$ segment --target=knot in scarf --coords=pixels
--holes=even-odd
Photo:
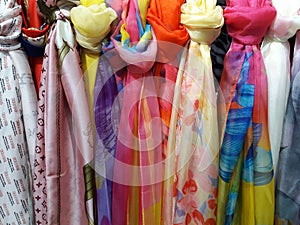
[[[217,37],[220,33],[220,30],[223,25],[224,21],[223,16],[223,11],[221,7],[216,5],[216,1],[200,1],[202,0],[194,1],[188,0],[181,8],[181,23],[184,24],[192,40],[197,43],[206,44],[210,45]]]
[[[9,51],[14,50],[20,48],[21,45],[18,39],[21,33],[22,20],[21,13],[21,6],[16,3],[13,2],[15,1],[10,1],[7,3],[1,1],[0,4],[1,9],[0,10],[0,50],[3,51]]]
[[[300,5],[297,1],[279,1],[273,0],[273,6],[277,9],[277,13],[276,17],[273,22],[270,26],[267,32],[266,37],[274,41],[281,42],[286,42],[292,37],[296,34],[297,30],[300,29],[300,16],[298,12]]]
[[[227,24],[227,28],[229,35],[233,38],[233,42],[236,42],[240,44],[249,45],[259,45],[268,28],[272,22],[276,15],[276,10],[270,5],[266,5],[261,7],[237,6],[230,6],[225,8],[224,13],[225,23]]]
[[[116,13],[111,7],[106,7],[105,3],[98,5],[92,5],[87,7],[80,5],[71,9],[70,16],[75,28],[76,35],[76,39],[79,44],[86,49],[90,50],[91,52],[98,53],[101,51],[101,42],[110,31],[110,25],[117,17]]]

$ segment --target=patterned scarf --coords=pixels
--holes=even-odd
[[[299,173],[300,167],[299,163],[300,137],[300,114],[299,109],[300,91],[300,72],[300,32],[298,31],[296,35],[296,41],[294,51],[293,64],[291,73],[292,75],[290,92],[289,94],[283,130],[283,134],[278,164],[278,169],[276,183],[276,201],[275,224],[281,225],[285,224],[294,225],[300,224],[300,200]],[[294,20],[298,20],[299,16],[295,16]],[[296,11],[296,8],[292,9]]]
[[[92,141],[92,135],[90,132],[90,121],[84,83],[81,69],[79,63],[79,57],[73,32],[68,16],[71,8],[78,5],[79,1],[45,1],[39,0],[38,4],[41,11],[47,18],[52,23],[49,35],[49,39],[45,49],[38,106],[37,140],[35,159],[34,198],[35,202],[36,224],[93,224],[94,220],[93,215],[93,199],[87,194],[90,193],[91,171],[89,163],[93,160]],[[87,209],[87,216],[83,209]]]
[[[219,173],[217,224],[245,224],[249,225],[260,224],[273,224],[274,214],[274,189],[272,157],[271,153],[268,130],[268,99],[267,78],[265,72],[265,68],[261,53],[259,49],[259,45],[267,29],[275,17],[276,13],[275,9],[270,5],[270,0],[248,0],[246,1],[234,0],[227,1],[227,6],[224,11],[224,16],[227,26],[228,32],[233,39],[230,49],[225,57],[224,70],[221,81],[221,91],[219,94],[220,99],[224,96],[226,112],[226,123],[222,125],[221,134],[223,139],[220,156]]]
[[[21,14],[22,8],[15,0],[0,1],[0,81],[1,85],[0,92],[0,168],[1,172],[0,177],[0,207],[1,215],[0,224],[34,224],[33,208],[32,204],[31,167],[35,145],[36,101],[36,94],[29,64],[28,65],[27,56],[21,48],[21,44],[18,39],[21,34],[22,18]]]
[[[272,5],[277,9],[277,15],[266,34],[266,35],[262,44],[261,50],[266,67],[266,69],[268,80],[268,124],[274,169],[274,173],[276,176],[276,171],[282,135],[284,115],[285,115],[290,83],[290,46],[288,39],[294,36],[296,32],[300,27],[300,18],[297,12],[300,7],[300,2],[296,0],[283,1],[277,0],[273,0]]]
[[[127,63],[127,71],[124,77],[123,101],[118,136],[114,169],[114,180],[112,198],[112,224],[116,225],[133,224],[160,224],[161,212],[161,190],[162,170],[155,165],[162,166],[161,135],[161,128],[158,103],[154,81],[150,70],[154,63],[156,57],[157,45],[155,41],[155,37],[149,24],[146,23],[146,13],[149,5],[149,1],[141,0],[131,0],[124,3],[122,18],[123,21],[113,36],[112,41],[121,58]]]
[[[217,110],[216,98],[212,65],[210,55],[210,45],[219,34],[223,23],[222,7],[216,7],[216,1],[187,1],[181,8],[181,22],[186,28],[191,38],[188,49],[182,56],[178,75],[176,83],[176,89],[173,104],[173,108],[171,120],[168,148],[175,156],[176,167],[174,173],[176,173],[175,185],[174,189],[175,199],[172,200],[173,206],[174,217],[165,224],[211,224],[215,223],[218,165],[218,152],[219,148],[218,137]]]

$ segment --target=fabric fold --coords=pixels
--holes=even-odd
[[[216,95],[212,70],[212,64],[210,56],[210,45],[219,34],[224,21],[221,7],[216,5],[216,1],[187,1],[181,8],[181,22],[186,28],[191,38],[190,42],[182,55],[176,82],[172,113],[170,125],[170,132],[168,142],[168,151],[175,155],[175,167],[172,172],[175,174],[173,217],[169,224],[214,224],[216,220],[218,161],[218,151],[219,151]]]
[[[219,167],[217,224],[242,224],[274,224],[274,186],[272,156],[269,139],[268,124],[268,88],[264,62],[259,47],[262,38],[276,15],[276,11],[271,5],[270,1],[251,0],[245,1],[229,0],[224,11],[224,16],[228,32],[232,37],[232,44],[225,58],[223,72],[218,96],[219,104],[219,109],[226,108],[225,123],[220,125],[220,132],[222,139]]]
[[[272,5],[277,9],[277,16],[269,28],[264,38],[261,48],[262,55],[265,63],[268,80],[268,124],[270,136],[270,141],[272,152],[272,156],[274,168],[274,173],[276,178],[277,165],[282,135],[284,115],[285,115],[286,108],[290,84],[290,69],[291,65],[290,60],[290,45],[288,40],[295,35],[296,31],[300,28],[300,19],[298,12],[300,6],[298,1],[286,1],[284,2],[273,0]]]

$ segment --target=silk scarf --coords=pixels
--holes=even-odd
[[[243,1],[231,0],[227,2],[227,6],[224,11],[224,16],[228,32],[232,39],[232,44],[225,58],[224,67],[220,86],[222,91],[218,94],[219,99],[224,98],[225,106],[219,105],[226,108],[224,128],[221,126],[221,134],[223,138],[220,155],[219,172],[218,199],[217,224],[237,224],[241,225],[266,224],[273,224],[274,220],[274,186],[272,156],[270,146],[268,128],[268,90],[267,79],[263,59],[259,48],[259,44],[276,15],[276,11],[271,5],[270,1],[261,1],[253,0]]]
[[[216,95],[212,70],[212,64],[210,56],[210,45],[219,34],[223,23],[222,7],[216,5],[216,1],[187,1],[181,8],[181,22],[187,30],[191,38],[188,48],[182,56],[178,73],[175,92],[168,144],[168,150],[175,155],[175,178],[173,206],[174,217],[165,224],[211,224],[215,223],[216,217],[216,208],[218,165],[218,157],[219,143],[218,132]]]
[[[277,15],[266,34],[262,45],[261,50],[266,67],[266,69],[268,80],[268,124],[274,169],[274,173],[276,176],[276,172],[283,128],[283,123],[289,91],[290,83],[290,45],[288,40],[295,35],[296,31],[300,28],[300,18],[297,12],[300,8],[299,1],[292,1],[292,0],[283,2],[281,1],[273,0],[272,5],[277,9]]]
[[[38,115],[35,160],[34,198],[35,202],[36,224],[94,224],[93,207],[93,199],[87,194],[91,192],[92,184],[91,167],[89,164],[92,160],[93,156],[92,145],[92,135],[90,131],[90,120],[87,100],[82,72],[79,63],[79,57],[73,32],[69,18],[69,12],[71,8],[78,5],[79,1],[43,1],[39,0],[38,4],[41,11],[46,17],[51,24],[48,43],[47,43],[44,56],[38,107]]]
[[[121,107],[121,114],[118,133],[118,138],[114,168],[114,179],[112,197],[112,224],[116,225],[133,224],[161,224],[161,188],[162,173],[161,126],[161,122],[159,114],[159,108],[155,86],[152,75],[150,70],[154,63],[156,57],[157,45],[155,41],[155,36],[149,24],[146,23],[146,13],[149,5],[149,1],[141,0],[132,0],[123,2],[122,22],[112,37],[114,45],[120,56],[127,64],[127,72],[124,77],[123,99],[123,103]]]
[[[22,0],[18,0],[19,4],[22,5],[22,14],[23,22],[21,40],[22,45],[28,56],[29,62],[34,76],[35,86],[38,94],[40,83],[40,78],[42,71],[42,64],[47,35],[48,30],[50,24],[44,23],[37,10],[37,5],[36,0],[32,0],[26,1]]]
[[[147,20],[151,25],[156,36],[158,47],[156,58],[156,62],[153,69],[154,77],[159,103],[159,107],[162,124],[162,143],[163,159],[166,163],[165,166],[170,168],[164,168],[165,172],[171,170],[174,159],[169,153],[167,147],[171,114],[175,83],[178,71],[179,61],[179,55],[182,51],[183,47],[189,39],[188,33],[184,26],[180,22],[180,7],[185,2],[181,0],[173,1],[165,1],[151,0],[149,8],[147,12]],[[174,187],[173,176],[170,178],[165,174],[163,186],[162,199],[162,220],[164,224],[169,224],[173,217],[172,207],[173,187]]]
[[[117,17],[117,15],[113,9],[106,7],[105,3],[97,4],[97,1],[81,1],[81,5],[71,9],[70,16],[75,28],[77,42],[82,46],[81,57],[82,68],[84,73],[84,78],[88,99],[91,122],[91,127],[93,135],[93,142],[95,157],[94,167],[96,170],[95,179],[93,179],[94,189],[96,188],[96,207],[98,224],[110,224],[111,218],[111,182],[104,179],[106,177],[96,168],[100,167],[97,164],[102,162],[100,144],[95,144],[100,141],[101,136],[96,135],[95,124],[98,119],[99,120],[100,115],[96,112],[97,119],[94,119],[94,104],[94,96],[98,99],[99,94],[94,94],[95,90],[94,91],[100,54],[102,44],[101,42],[110,31],[110,25]],[[97,126],[101,127],[97,129],[98,133],[102,133],[104,128],[105,131],[110,124],[105,122],[105,116],[100,118],[100,122]],[[98,74],[96,90],[103,88],[101,81],[103,77],[107,74],[105,72]],[[106,112],[106,108],[110,106],[105,107],[105,103],[110,101],[106,98],[103,105],[98,110]],[[102,97],[109,98],[110,96],[115,97],[108,92],[108,94],[100,97],[101,101]],[[102,123],[107,126],[102,127]],[[110,92],[114,93],[113,88]],[[109,68],[109,64],[105,66]]]
[[[1,224],[12,224],[16,223],[23,224],[34,224],[32,200],[32,190],[31,181],[32,179],[30,158],[33,154],[35,147],[36,100],[37,101],[31,70],[25,53],[21,48],[21,44],[18,39],[21,34],[22,18],[21,14],[22,8],[15,0],[0,1],[0,68],[0,81],[1,85],[0,92],[0,134],[1,138],[0,145],[0,166],[1,170],[0,179],[0,198]]]
[[[300,223],[300,201],[299,197],[300,192],[299,183],[299,152],[300,146],[299,139],[300,135],[299,124],[299,101],[300,97],[299,90],[300,52],[300,32],[298,31],[296,35],[296,41],[294,51],[293,64],[291,73],[292,75],[291,83],[284,123],[282,140],[278,164],[278,168],[276,184],[276,200],[275,223],[279,225],[288,224],[295,225]]]

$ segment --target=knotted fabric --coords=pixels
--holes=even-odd
[[[219,104],[220,108],[225,107],[227,111],[219,117],[225,116],[226,123],[221,124],[221,134],[223,138],[220,155],[219,170],[218,201],[217,224],[245,224],[249,225],[260,224],[273,224],[274,216],[274,189],[272,157],[269,139],[268,126],[268,96],[267,77],[265,71],[265,67],[261,53],[259,49],[259,44],[267,29],[269,27],[276,15],[276,11],[271,5],[270,1],[251,0],[243,1],[231,0],[227,2],[227,6],[224,11],[224,16],[228,31],[233,39],[230,49],[225,57],[224,68],[220,85],[221,89],[218,95],[220,102],[223,96],[226,105]]]
[[[221,7],[216,5],[216,1],[187,1],[181,8],[181,22],[186,28],[191,38],[189,45],[182,55],[176,83],[173,105],[168,143],[168,150],[170,154],[175,155],[175,167],[171,168],[170,174],[175,174],[174,185],[174,196],[172,203],[174,218],[165,224],[213,224],[216,220],[216,208],[217,186],[216,180],[218,175],[218,152],[219,148],[218,137],[217,109],[215,89],[210,54],[210,45],[219,34],[223,23],[223,11]]]
[[[40,83],[40,78],[42,71],[42,64],[47,35],[49,27],[49,24],[45,23],[43,25],[42,19],[39,15],[37,11],[37,4],[36,0],[32,0],[26,1],[22,0],[18,0],[19,4],[22,5],[23,10],[22,11],[23,24],[22,31],[21,41],[24,48],[29,58],[30,65],[34,76],[34,79],[37,92],[38,94]]]
[[[106,7],[105,3],[97,4],[98,1],[93,2],[87,1],[81,1],[81,5],[72,8],[70,16],[75,28],[77,41],[82,48],[81,55],[81,62],[84,75],[85,86],[87,92],[93,137],[93,143],[95,155],[95,160],[94,164],[96,169],[100,160],[102,162],[98,155],[101,154],[99,147],[96,143],[104,139],[101,135],[106,130],[109,125],[105,121],[106,117],[101,117],[101,113],[105,113],[110,106],[110,96],[114,101],[114,93],[113,84],[110,86],[111,90],[107,89],[103,89],[101,93],[105,92],[106,96],[99,96],[99,93],[104,85],[102,82],[106,78],[109,67],[108,61],[103,62],[107,68],[103,68],[103,64],[99,65],[100,52],[102,48],[102,41],[110,31],[110,25],[117,17],[117,15],[113,9]],[[104,224],[108,220],[111,224],[111,182],[103,179],[103,174],[95,173],[95,180],[97,196],[96,202],[97,208],[97,214],[98,224]],[[101,104],[103,103],[100,108],[98,106],[95,113],[98,121],[100,117],[100,123],[97,124],[97,130],[100,135],[96,135],[94,111],[94,106]],[[94,95],[95,91],[98,93],[95,94],[96,100],[102,102],[94,104]],[[111,165],[110,170],[114,169]],[[104,104],[108,102],[109,106]],[[95,84],[97,76],[97,84]],[[95,85],[97,90],[94,90]],[[104,101],[102,97],[106,98]]]
[[[170,164],[165,164],[165,171],[172,169],[166,167],[172,167],[175,162],[174,157],[171,156],[167,150],[170,121],[175,84],[178,71],[180,55],[184,46],[189,38],[188,32],[180,22],[181,6],[184,2],[184,0],[168,1],[150,0],[150,6],[147,13],[147,19],[151,25],[156,36],[158,48],[156,58],[156,62],[153,69],[159,104],[159,108],[162,125],[162,137],[163,157],[165,161],[167,159]],[[163,197],[162,214],[162,220],[165,224],[169,224],[173,217],[172,206],[173,191],[174,181],[173,177],[165,177],[163,186],[162,199]]]
[[[277,9],[277,15],[267,32],[262,45],[261,50],[266,67],[266,69],[268,80],[268,122],[272,154],[274,169],[274,173],[276,176],[276,171],[282,135],[283,123],[289,91],[290,83],[290,45],[288,40],[295,35],[296,31],[300,28],[300,17],[297,13],[300,7],[300,2],[292,0],[281,2],[283,1],[273,0],[272,5]]]
[[[296,39],[294,51],[293,64],[291,74],[292,76],[291,83],[284,123],[282,140],[278,164],[276,184],[276,201],[275,220],[275,224],[288,224],[295,225],[300,223],[300,203],[299,174],[298,172],[300,168],[299,164],[300,136],[300,131],[299,127],[300,119],[299,103],[300,97],[299,87],[300,83],[300,32],[298,31],[296,35]],[[292,9],[296,11],[296,8]]]
[[[123,100],[119,125],[118,138],[114,168],[114,180],[112,198],[112,224],[117,225],[131,224],[144,225],[161,224],[161,201],[162,161],[161,138],[161,122],[159,114],[159,108],[153,76],[150,70],[155,62],[157,47],[154,34],[149,24],[146,23],[146,13],[149,5],[149,1],[143,0],[131,0],[124,4],[122,16],[122,22],[112,37],[114,45],[120,56],[127,64],[127,72],[124,77]]]
[[[36,142],[34,193],[36,218],[36,224],[94,224],[93,196],[90,194],[92,187],[91,183],[93,178],[89,163],[93,159],[91,126],[85,87],[81,69],[79,63],[79,55],[77,49],[72,27],[68,17],[70,9],[78,5],[79,1],[45,1],[39,0],[38,4],[41,11],[52,24],[50,29],[49,40],[46,46],[44,57],[38,106],[38,116]]]
[[[31,171],[32,157],[35,147],[36,100],[36,94],[29,64],[25,53],[20,49],[21,45],[18,39],[21,33],[22,20],[21,13],[21,6],[14,0],[0,1],[0,81],[1,85],[0,92],[0,113],[1,117],[0,124],[0,155],[1,185],[0,192],[1,224],[34,224],[32,200],[32,175]]]

